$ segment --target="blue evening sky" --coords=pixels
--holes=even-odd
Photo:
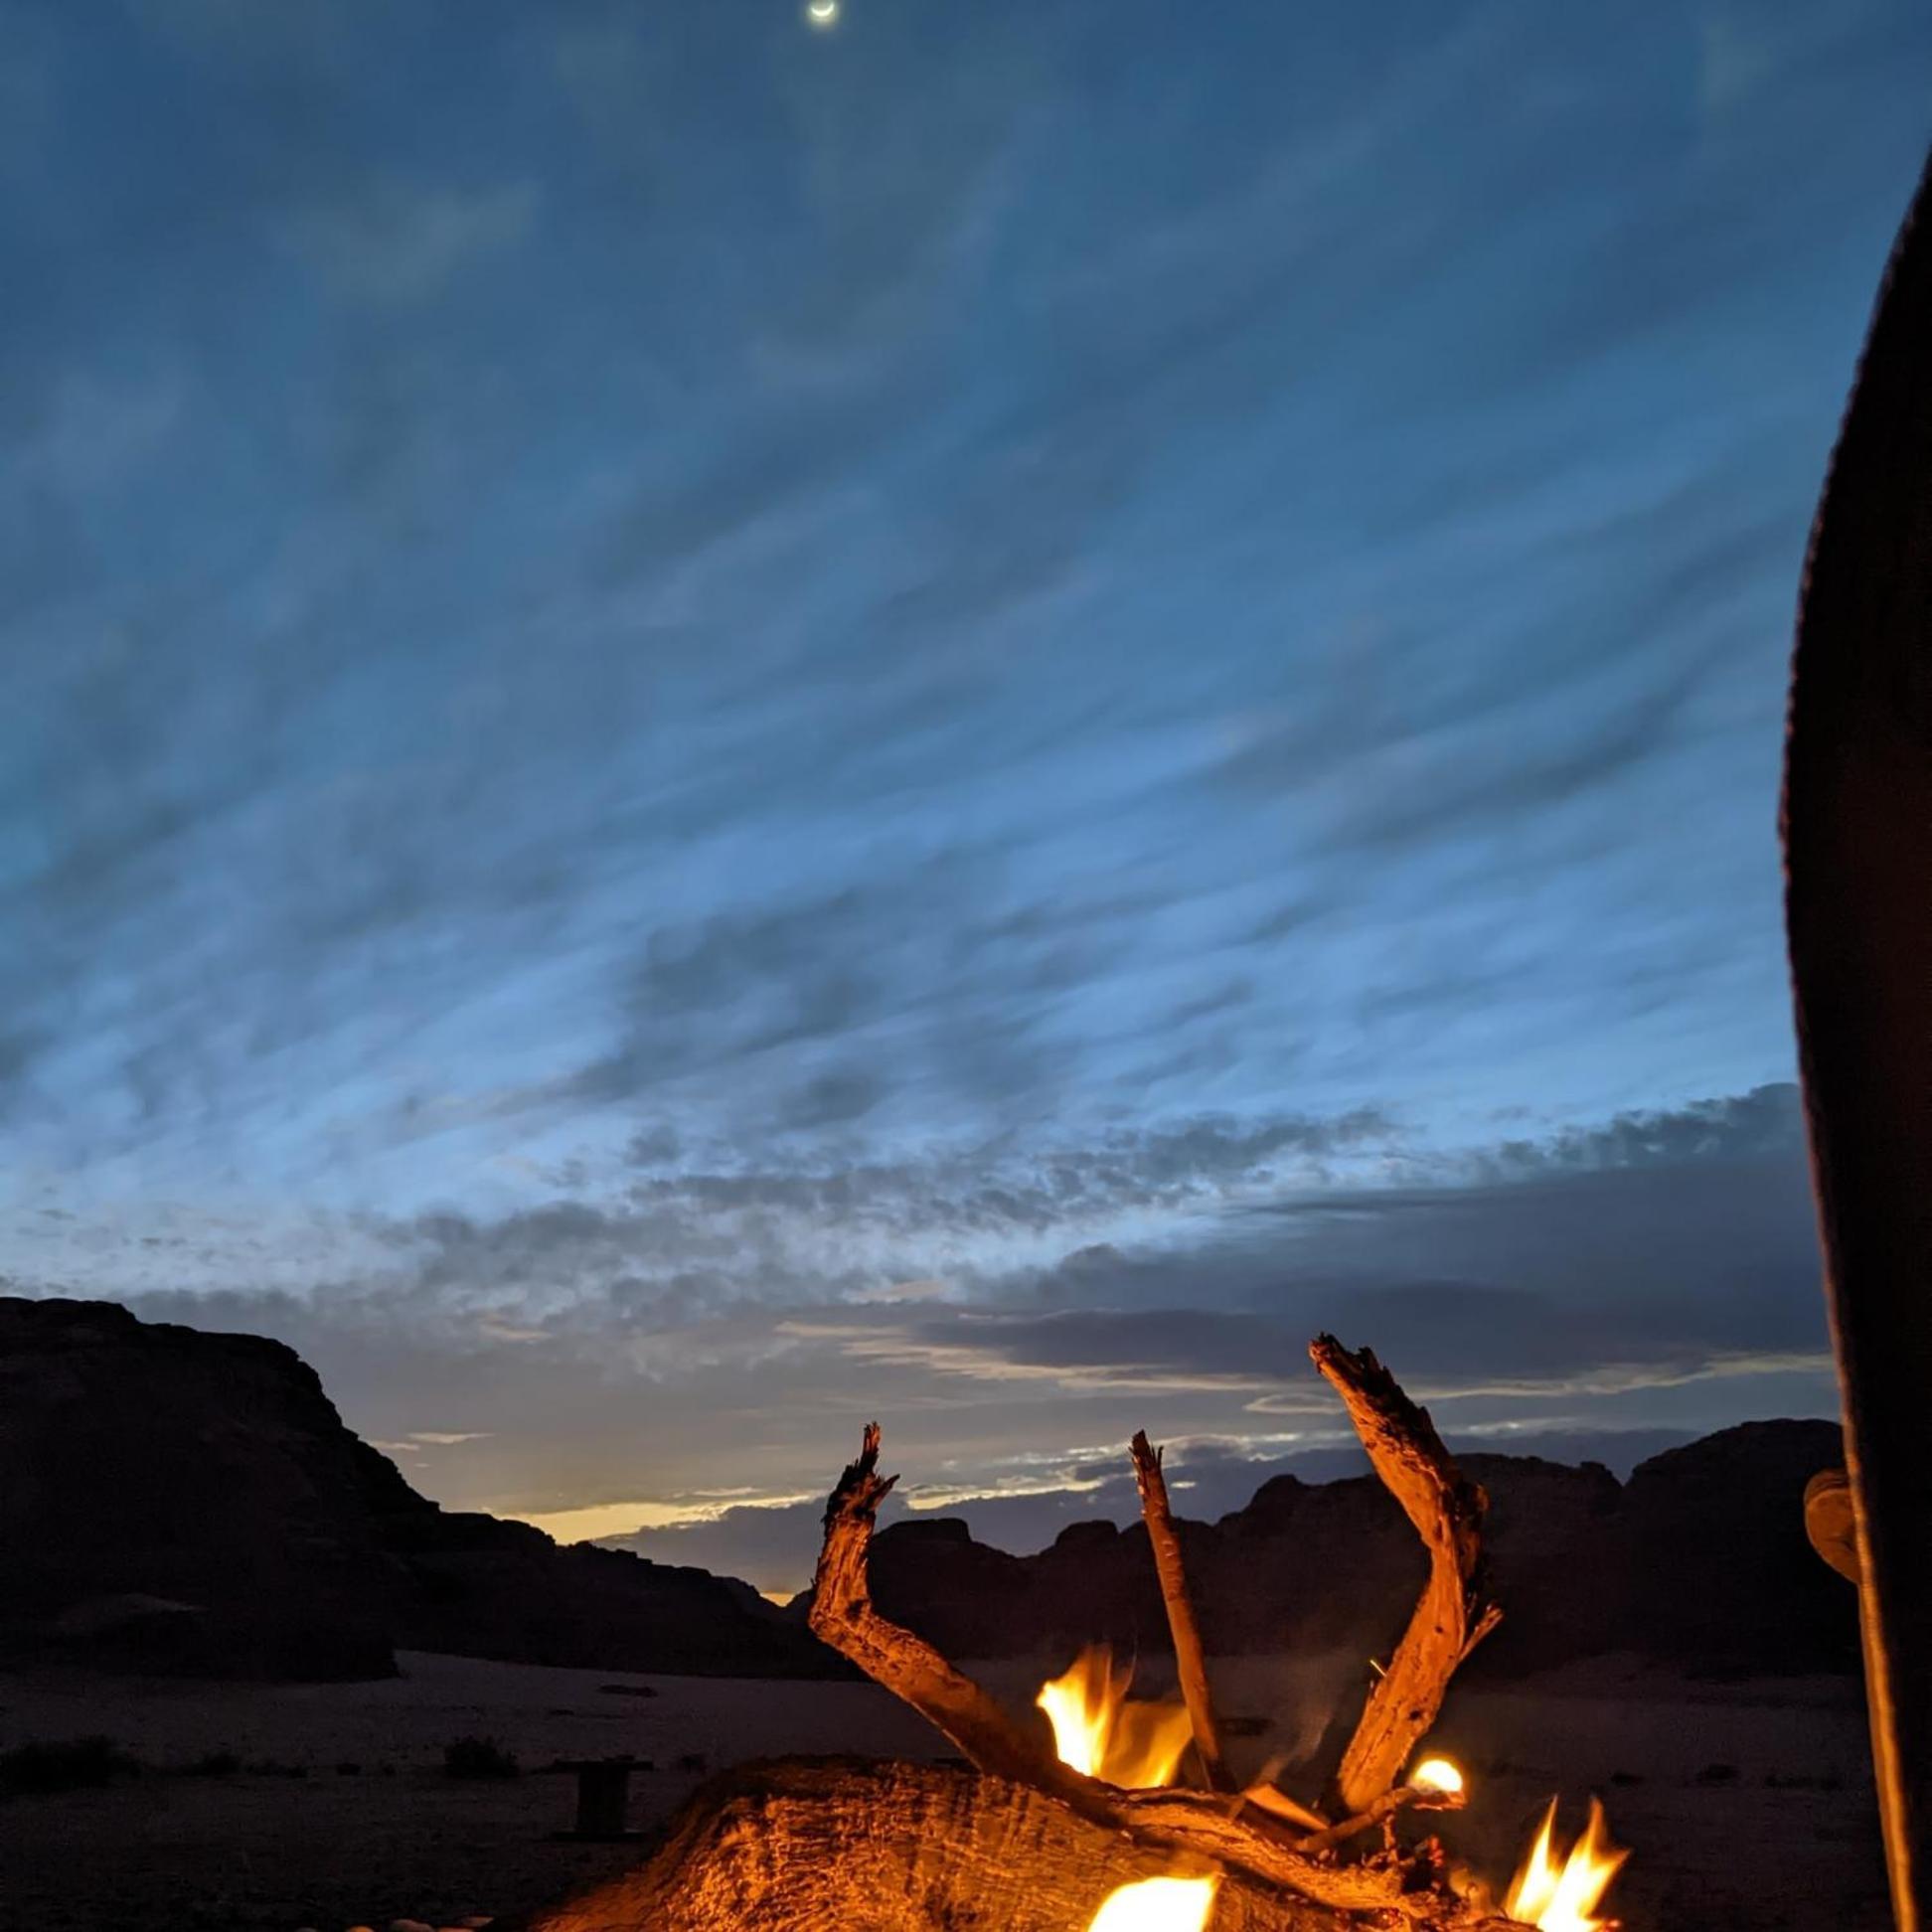
[[[1117,1445],[1145,1423],[1214,1510],[1336,1435],[1301,1349],[1318,1324],[1378,1347],[1458,1438],[1628,1460],[1676,1433],[1832,1404],[1795,1102],[1774,827],[1784,670],[1806,530],[1883,257],[1932,129],[1932,14],[1914,0],[1292,5],[1274,0],[854,0],[821,32],[788,0],[0,0],[0,1272],[17,1292],[113,1296],[151,1315],[284,1335],[426,1493],[715,1561],[779,1588],[808,1563],[813,1497],[876,1412],[916,1507],[953,1502],[1016,1545],[1118,1498]]]

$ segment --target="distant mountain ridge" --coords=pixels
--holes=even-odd
[[[280,1342],[144,1322],[116,1303],[0,1298],[0,1661],[69,1661],[100,1667],[242,1678],[333,1680],[393,1675],[397,1647],[525,1662],[662,1672],[825,1676],[845,1668],[746,1584],[587,1545],[562,1547],[533,1526],[444,1510],[414,1492],[392,1462],[344,1426],[312,1368]]]
[[[1470,1662],[1475,1673],[1515,1674],[1620,1650],[1709,1675],[1836,1673],[1858,1668],[1855,1594],[1809,1546],[1802,1520],[1803,1487],[1815,1471],[1843,1460],[1841,1430],[1831,1422],[1782,1420],[1745,1423],[1648,1459],[1622,1484],[1600,1463],[1572,1467],[1532,1457],[1473,1454],[1457,1461],[1491,1496],[1485,1540],[1490,1588],[1506,1619]],[[1426,1565],[1418,1538],[1378,1481],[1367,1476],[1314,1484],[1283,1474],[1265,1483],[1246,1506],[1213,1522],[1179,1526],[1194,1596],[1209,1654],[1311,1653],[1347,1646],[1385,1656],[1413,1608]],[[1064,1653],[1095,1638],[1141,1654],[1169,1649],[1166,1621],[1143,1528],[1095,1521],[1068,1527],[1048,1549],[1021,1558],[975,1541],[963,1520],[922,1518],[896,1522],[874,1538],[871,1575],[876,1605],[955,1657],[990,1658]]]
[[[804,1629],[803,1597],[781,1613],[744,1583],[588,1544],[562,1547],[530,1525],[439,1509],[343,1424],[312,1368],[279,1342],[144,1322],[117,1304],[0,1298],[0,1666],[47,1662],[187,1675],[322,1680],[391,1675],[397,1648],[613,1670],[782,1677],[851,1674]],[[1652,1458],[1622,1484],[1603,1467],[1481,1454],[1459,1459],[1493,1498],[1487,1543],[1506,1624],[1471,1661],[1477,1672],[1517,1672],[1618,1650],[1712,1674],[1856,1669],[1855,1593],[1809,1549],[1801,1519],[1805,1481],[1843,1454],[1833,1423],[1749,1423]],[[1287,1474],[1213,1524],[1183,1522],[1181,1531],[1208,1649],[1219,1655],[1352,1648],[1384,1655],[1413,1604],[1424,1560],[1415,1535],[1372,1477],[1311,1484]],[[1048,1549],[1021,1558],[975,1541],[963,1521],[919,1518],[882,1530],[873,1546],[873,1591],[880,1608],[960,1659],[1061,1653],[1101,1638],[1143,1653],[1167,1648],[1167,1629],[1143,1530],[1096,1520],[1068,1527]]]

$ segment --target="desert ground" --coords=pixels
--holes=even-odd
[[[409,1918],[444,1927],[481,1914],[513,1915],[647,1854],[649,1845],[573,1845],[551,1836],[571,1822],[573,1780],[544,1770],[554,1759],[631,1753],[652,1763],[634,1778],[631,1825],[648,1834],[661,1827],[711,1770],[756,1755],[842,1752],[943,1758],[949,1746],[886,1694],[867,1685],[662,1678],[514,1666],[411,1654],[397,1681],[332,1687],[250,1687],[127,1681],[0,1679],[0,1746],[104,1733],[144,1768],[104,1788],[0,1799],[0,1932],[330,1932]],[[1877,1932],[1886,1922],[1861,1702],[1855,1685],[1836,1680],[1695,1686],[1609,1661],[1505,1688],[1460,1687],[1432,1740],[1469,1771],[1473,1804],[1443,1831],[1455,1851],[1501,1880],[1557,1793],[1566,1831],[1578,1830],[1590,1794],[1604,1798],[1614,1839],[1633,1852],[1610,1900],[1631,1932]],[[1242,1659],[1214,1667],[1222,1704],[1242,1731],[1243,1771],[1314,1748],[1350,1665]],[[445,1775],[443,1746],[461,1735],[491,1736],[520,1760],[520,1776],[469,1781]],[[1018,1703],[1066,1659],[983,1667],[977,1675]]]

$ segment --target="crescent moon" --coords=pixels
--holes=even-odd
[[[809,0],[806,12],[813,22],[823,25],[829,25],[837,19],[839,11],[838,0]]]

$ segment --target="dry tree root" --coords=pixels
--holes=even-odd
[[[1133,1459],[1197,1746],[1211,1790],[1125,1790],[1073,1770],[926,1641],[879,1614],[869,1595],[868,1555],[879,1508],[896,1480],[879,1475],[880,1428],[873,1423],[829,1498],[809,1619],[814,1633],[931,1722],[974,1766],[974,1772],[850,1760],[788,1760],[741,1768],[698,1793],[651,1863],[531,1922],[536,1932],[711,1932],[755,1925],[773,1932],[930,1932],[934,1927],[994,1923],[1024,1932],[1078,1932],[1114,1886],[1161,1873],[1222,1873],[1215,1932],[1311,1932],[1376,1926],[1419,1932],[1504,1932],[1510,1923],[1450,1888],[1440,1848],[1431,1840],[1404,1852],[1386,1830],[1379,1848],[1351,1860],[1344,1852],[1406,1809],[1452,1809],[1459,1799],[1397,1782],[1411,1750],[1435,1717],[1454,1670],[1499,1618],[1479,1597],[1483,1492],[1458,1472],[1430,1422],[1369,1352],[1352,1353],[1323,1335],[1310,1354],[1343,1400],[1376,1470],[1422,1537],[1431,1557],[1428,1581],[1387,1672],[1368,1698],[1322,1812],[1269,1787],[1230,1793],[1206,1666],[1157,1452],[1137,1434]]]
[[[739,1766],[695,1794],[654,1859],[529,1921],[527,1932],[934,1932],[937,1928],[998,1927],[1004,1932],[1080,1932],[1113,1888],[1154,1876],[1203,1874],[1216,1867],[1096,1823],[1032,1786],[956,1769],[854,1759],[791,1759]],[[1512,1932],[1509,1922],[1472,1915],[1446,1894],[1414,1895],[1400,1916],[1360,1915],[1236,1871],[1223,1875],[1215,1900],[1212,1932],[1364,1932],[1395,1923],[1424,1932]]]

